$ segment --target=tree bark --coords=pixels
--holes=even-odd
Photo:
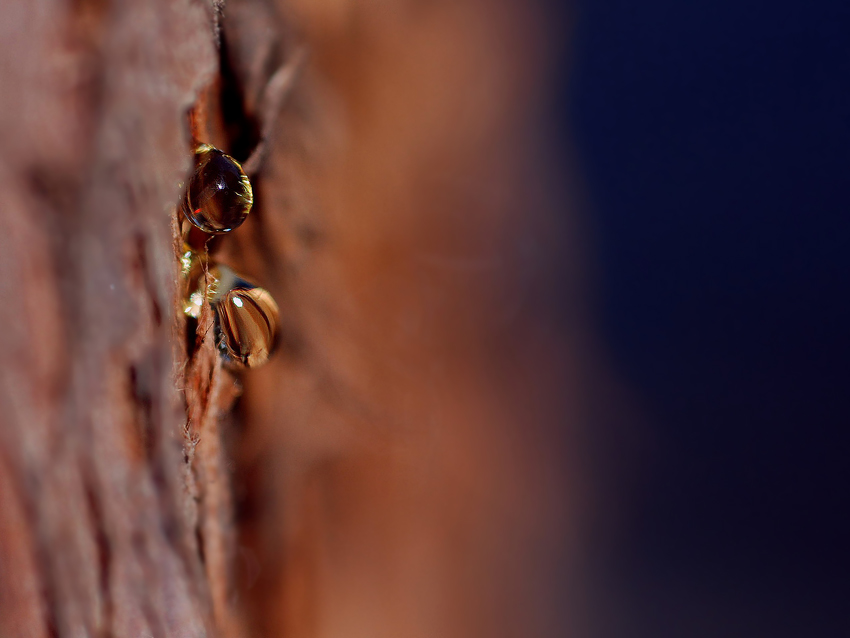
[[[0,248],[2,345],[7,357],[0,371],[2,505],[0,520],[0,636],[200,636],[212,633],[214,588],[201,557],[197,499],[183,401],[175,389],[174,319],[176,271],[172,234],[174,208],[190,159],[183,115],[200,87],[217,71],[212,7],[188,0],[121,3],[40,1],[5,5],[3,19],[0,123],[2,186],[6,192]]]
[[[479,0],[383,3],[233,0],[223,7],[195,0],[39,0],[5,6],[0,24],[0,220],[0,344],[6,360],[0,367],[0,636],[554,636],[574,627],[577,543],[580,460],[573,440],[584,416],[580,306],[565,329],[550,296],[575,294],[574,238],[558,175],[538,119],[551,55],[542,14],[521,2]],[[199,103],[206,111],[205,139],[244,161],[259,142],[263,154],[253,177],[257,204],[243,227],[211,248],[213,255],[268,288],[281,305],[282,343],[268,367],[235,377],[223,369],[212,344],[211,311],[205,307],[193,347],[180,311],[178,202],[192,156],[186,112]],[[309,61],[294,90],[274,84],[304,51]]]

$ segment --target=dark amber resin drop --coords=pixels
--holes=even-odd
[[[183,213],[190,222],[202,231],[212,234],[221,234],[229,232],[241,225],[251,210],[253,199],[252,189],[249,181],[238,162],[223,152],[207,144],[202,144],[195,150],[195,169],[188,183],[183,204]]]

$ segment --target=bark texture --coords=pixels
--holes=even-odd
[[[574,304],[565,319],[552,294],[573,294],[575,244],[562,191],[564,169],[547,145],[542,107],[551,50],[543,17],[533,5],[505,0],[355,2],[344,0],[231,0],[222,8],[196,0],[38,0],[3,6],[0,24],[0,220],[0,344],[6,360],[0,368],[0,636],[201,636],[380,637],[559,636],[577,629],[576,559],[581,531],[577,428],[584,418],[581,310]],[[198,343],[187,360],[185,327],[179,318],[176,205],[190,160],[186,110],[201,103],[207,140],[243,161],[259,142],[263,155],[252,165],[256,204],[244,227],[211,248],[213,256],[269,289],[281,306],[283,330],[279,351],[267,366],[234,379],[213,356],[208,307],[200,319]]]
[[[0,287],[7,301],[0,306],[0,341],[8,356],[0,370],[0,472],[3,476],[0,520],[0,636],[202,636],[212,632],[212,599],[196,531],[197,495],[192,492],[183,434],[186,420],[182,399],[175,387],[174,313],[176,272],[171,219],[189,161],[184,115],[199,88],[215,74],[217,64],[211,7],[194,1],[104,2],[42,0],[4,5],[0,41],[0,163],[0,184],[6,191],[0,238]]]

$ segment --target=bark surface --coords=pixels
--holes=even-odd
[[[4,4],[0,41],[0,186],[6,191],[0,236],[1,344],[7,355],[0,376],[0,636],[199,636],[212,634],[215,588],[203,559],[202,496],[197,484],[183,398],[176,388],[181,363],[174,320],[176,269],[172,224],[175,206],[190,159],[184,117],[199,88],[218,72],[212,7],[187,0],[119,3],[39,1]]]

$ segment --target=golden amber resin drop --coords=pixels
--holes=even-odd
[[[217,321],[219,350],[224,357],[226,362],[236,367],[254,367],[264,364],[268,359],[275,344],[278,328],[279,313],[277,304],[268,292],[261,288],[236,287],[227,291],[215,303]]]
[[[253,196],[251,184],[238,162],[228,155],[208,144],[201,144],[195,150],[195,167],[188,183],[182,208],[185,216],[191,223],[204,232],[212,234],[221,234],[229,232],[242,224],[249,213],[253,202]]]

